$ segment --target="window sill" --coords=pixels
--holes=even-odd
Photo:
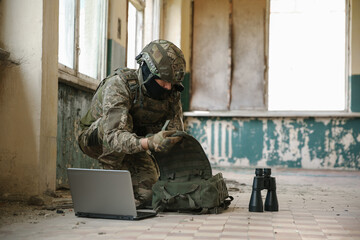
[[[58,72],[59,74],[59,82],[61,82],[80,89],[87,91],[93,92],[97,87],[99,83],[99,81],[97,80],[80,73],[76,74],[74,70],[67,67],[61,64],[59,64]]]
[[[335,111],[262,111],[256,110],[252,111],[248,110],[249,111],[243,110],[245,111],[192,111],[184,112],[184,117],[269,117],[273,118],[280,117],[346,117],[350,118],[355,117],[360,117],[360,113],[355,112]]]

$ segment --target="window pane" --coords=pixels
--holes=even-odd
[[[136,46],[135,55],[139,54],[142,51],[143,47],[143,12],[141,11],[137,11],[136,16]]]
[[[129,3],[128,12],[128,31],[127,52],[127,67],[133,69],[137,68],[137,63],[135,59],[135,58],[141,51],[143,47],[143,13],[142,11],[138,11],[131,3]]]
[[[345,70],[346,44],[345,0],[271,0],[270,5],[269,70],[269,110],[345,110]]]
[[[159,39],[160,37],[160,0],[153,0],[153,33],[153,37],[152,35],[153,40]]]
[[[103,38],[102,29],[104,18],[103,12],[104,6],[105,1],[101,0],[80,0],[80,6],[79,41],[80,52],[79,57],[79,72],[94,78],[97,79],[98,77],[99,64],[101,60],[101,50]]]
[[[59,38],[58,55],[58,59],[59,63],[63,64],[71,68],[74,68],[74,43],[75,9],[75,0],[59,0]]]
[[[136,54],[136,13],[137,11],[135,7],[130,3],[129,2],[128,9],[128,29],[127,58],[127,67],[132,69],[136,68],[136,64],[135,60]]]

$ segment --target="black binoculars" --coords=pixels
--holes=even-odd
[[[263,203],[261,194],[261,190],[265,189],[269,190],[267,192],[265,203],[265,211],[278,211],[278,202],[276,192],[276,183],[275,178],[270,176],[271,174],[271,168],[256,168],[255,172],[255,176],[253,181],[252,192],[250,201],[249,206],[249,212],[262,212],[264,211],[263,207]]]

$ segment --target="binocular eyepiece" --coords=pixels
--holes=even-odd
[[[253,181],[252,192],[250,201],[249,206],[249,212],[262,212],[264,211],[262,198],[261,194],[261,190],[268,189],[265,201],[265,211],[278,211],[278,202],[276,192],[276,182],[274,177],[271,177],[271,168],[255,168],[255,176]]]

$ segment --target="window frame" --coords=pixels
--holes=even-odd
[[[103,46],[99,46],[99,48],[103,48],[100,55],[101,60],[98,65],[98,75],[96,79],[79,72],[79,56],[80,50],[79,46],[80,30],[79,26],[80,22],[80,0],[75,0],[75,4],[74,35],[74,50],[73,54],[74,62],[74,68],[71,68],[59,62],[58,63],[58,81],[62,82],[75,87],[86,90],[95,90],[100,82],[106,75],[107,44],[108,12],[108,0],[105,0],[104,11],[102,14],[104,19],[104,24],[100,27],[102,28],[101,33],[103,37]]]
[[[344,25],[345,33],[345,41],[343,47],[345,53],[344,60],[345,61],[344,66],[344,74],[343,78],[344,82],[344,99],[343,97],[344,105],[344,110],[326,110],[322,109],[318,110],[312,110],[308,109],[302,110],[269,110],[269,104],[270,106],[269,97],[269,86],[270,82],[268,68],[269,70],[269,60],[270,40],[269,42],[270,34],[270,17],[271,13],[270,8],[270,2],[273,0],[267,0],[266,25],[266,54],[265,52],[266,60],[266,92],[267,90],[266,97],[266,107],[267,111],[272,112],[301,112],[299,113],[306,112],[319,112],[317,111],[324,112],[335,112],[333,113],[339,112],[341,113],[346,112],[350,112],[350,104],[349,98],[350,100],[349,88],[348,83],[349,85],[349,71],[350,67],[349,65],[350,53],[349,46],[351,36],[350,27],[350,23],[351,23],[350,19],[351,15],[350,10],[350,0],[343,0],[345,4],[345,27]]]
[[[160,39],[161,37],[161,26],[163,14],[162,13],[162,8],[163,4],[162,0],[152,0],[153,7],[152,12],[152,40]]]
[[[144,46],[145,28],[145,6],[143,2],[136,0],[128,0],[127,3],[127,29],[129,26],[129,8],[130,4],[134,7],[137,12],[135,18],[136,18],[135,23],[135,57],[138,55]],[[129,46],[128,42],[129,36],[129,31],[127,31],[126,40],[126,59],[125,63],[126,67],[131,67],[128,64],[129,58],[128,60]],[[141,34],[140,38],[139,38],[137,30],[138,30],[138,15],[140,11],[142,15],[142,23]],[[140,46],[141,49],[136,49],[140,41],[141,48]],[[136,63],[134,59],[134,61],[136,67]]]
[[[344,110],[336,110],[330,111],[320,110],[316,111],[310,110],[298,110],[294,111],[286,110],[269,110],[269,101],[268,97],[269,85],[268,71],[269,65],[269,34],[270,12],[270,1],[272,0],[267,0],[266,21],[266,50],[265,54],[266,58],[266,72],[265,76],[266,82],[266,112],[270,113],[270,115],[289,116],[306,116],[310,117],[313,116],[318,117],[326,116],[330,117],[332,116],[343,117],[350,116],[348,117],[360,116],[360,113],[352,113],[350,107],[350,103],[351,99],[349,81],[351,50],[350,52],[351,30],[351,0],[345,0],[345,31],[346,29],[345,36],[345,69],[344,73],[345,89],[345,106]]]
[[[323,111],[304,110],[298,111],[283,110],[277,111],[273,110],[269,110],[268,87],[269,80],[268,76],[269,60],[269,31],[270,9],[270,0],[266,0],[265,31],[265,46],[264,50],[265,62],[264,78],[265,88],[264,92],[265,108],[264,110],[232,110],[224,111],[226,110],[218,111],[213,110],[207,111],[201,111],[193,110],[184,112],[184,116],[191,117],[360,117],[360,113],[351,111],[350,104],[351,100],[349,79],[351,51],[350,47],[351,35],[351,0],[345,0],[345,12],[346,16],[345,25],[346,32],[345,49],[345,74],[344,78],[345,84],[345,110]]]

